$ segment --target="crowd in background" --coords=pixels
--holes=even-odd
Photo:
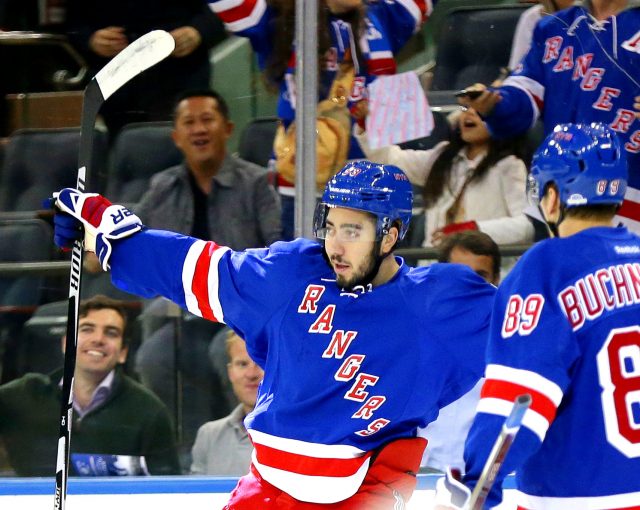
[[[329,156],[318,161],[319,189],[349,159],[363,158],[403,168],[420,197],[424,222],[417,246],[440,248],[441,261],[466,264],[496,286],[500,278],[500,245],[532,243],[540,239],[540,216],[526,205],[525,189],[529,164],[525,135],[540,118],[547,134],[560,122],[606,121],[619,134],[629,154],[630,188],[619,218],[636,231],[640,231],[640,33],[628,23],[615,27],[605,20],[612,14],[640,20],[640,7],[632,0],[615,13],[605,1],[583,2],[594,20],[583,21],[571,2],[540,1],[524,13],[514,35],[509,74],[492,84],[468,83],[479,94],[463,96],[448,119],[448,136],[427,149],[409,149],[397,144],[373,149],[368,144],[366,87],[379,76],[397,73],[397,55],[432,14],[431,1],[371,2],[357,0],[319,1],[319,89],[318,152]],[[159,27],[170,32],[177,46],[169,58],[110,99],[101,113],[112,145],[117,133],[129,122],[171,120],[171,137],[183,160],[170,168],[158,168],[131,208],[147,226],[215,241],[236,250],[266,246],[293,237],[293,196],[296,168],[291,136],[295,115],[294,1],[288,0],[257,0],[244,9],[224,1],[174,1],[102,2],[73,1],[48,3],[48,13],[66,12],[66,20],[37,15],[28,2],[0,1],[0,30],[53,29],[65,34],[89,64],[92,74],[143,33]],[[125,329],[127,312],[102,294],[128,301],[103,278],[92,289],[83,319],[99,317],[79,333],[90,347],[79,347],[77,389],[72,450],[77,456],[73,468],[82,475],[84,456],[111,453],[125,458],[145,458],[145,467],[124,469],[127,474],[191,473],[241,476],[249,468],[251,448],[242,420],[252,409],[263,372],[249,357],[241,337],[195,316],[183,319],[179,359],[176,363],[176,327],[172,320],[146,321],[131,361],[126,363],[130,344]],[[225,31],[249,39],[265,82],[278,98],[276,115],[280,120],[269,165],[265,168],[237,157],[227,146],[234,128],[226,98],[211,89],[210,49],[223,38]],[[4,378],[0,387],[0,437],[4,442],[5,460],[0,449],[0,469],[7,475],[53,476],[54,452],[47,461],[32,436],[53,447],[57,424],[54,410],[61,373],[16,376],[12,382]],[[449,441],[447,419],[467,429],[478,398],[479,385],[449,414],[442,412],[443,425],[425,431],[435,438],[422,467],[437,470],[461,463],[460,441],[466,430]],[[136,424],[145,440],[116,443],[111,438],[124,435],[112,426],[118,414],[134,409],[144,423]],[[582,34],[583,48],[563,47],[561,33],[567,23]],[[163,303],[147,299],[141,307],[129,306],[129,310],[150,318]],[[47,404],[51,424],[30,420],[32,406]],[[86,272],[103,276],[100,266],[88,256]],[[175,370],[181,371],[181,396],[176,395]],[[174,411],[180,404],[186,417],[178,425]],[[613,30],[617,37],[602,47],[604,36]]]

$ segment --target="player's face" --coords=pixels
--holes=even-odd
[[[490,134],[486,125],[476,111],[472,108],[468,108],[462,112],[459,118],[459,125],[462,139],[467,143],[472,144],[484,144],[488,142],[490,138]]]
[[[262,369],[252,361],[247,352],[245,342],[239,337],[234,337],[235,339],[229,347],[230,360],[228,364],[228,376],[233,388],[234,393],[238,399],[245,407],[247,412],[255,406],[259,384],[263,378],[264,374]]]
[[[376,227],[375,221],[368,213],[344,208],[331,208],[327,216],[325,242],[325,250],[336,276],[337,284],[342,288],[351,289],[363,281],[375,267],[376,259],[375,247]]]
[[[180,102],[176,110],[176,117],[172,136],[176,145],[183,153],[188,163],[193,167],[208,161],[220,161],[225,157],[227,140],[231,135],[234,125],[224,117],[218,109],[218,104],[216,99],[204,96],[205,97],[190,97]]]
[[[478,255],[456,245],[451,251],[449,257],[449,262],[462,264],[468,266],[477,274],[490,283],[497,285],[499,281],[499,274],[495,274],[493,270],[493,261],[491,257],[487,255]]]
[[[100,376],[105,376],[120,363],[125,363],[127,355],[127,347],[123,347],[124,319],[114,309],[106,309],[92,310],[84,317],[79,319],[76,369]]]

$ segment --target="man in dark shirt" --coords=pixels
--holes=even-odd
[[[107,2],[90,0],[67,0],[67,23],[70,40],[88,61],[94,74],[135,39],[154,29],[166,29],[173,37],[177,46],[170,57],[137,77],[112,96],[101,111],[110,132],[113,136],[125,123],[138,121],[169,120],[173,103],[177,95],[186,89],[209,86],[211,74],[209,50],[226,35],[221,23],[202,0],[111,0]]]
[[[72,467],[78,467],[77,462],[89,455],[132,457],[137,463],[143,458],[150,474],[178,474],[180,470],[172,424],[168,410],[153,394],[132,379],[122,373],[118,366],[126,361],[128,346],[125,339],[126,313],[119,302],[103,296],[97,296],[81,303],[74,388],[74,409],[71,442]],[[49,375],[29,373],[0,387],[0,437],[3,441],[12,468],[18,476],[53,476],[55,472],[62,370]],[[79,474],[75,468],[71,474]]]

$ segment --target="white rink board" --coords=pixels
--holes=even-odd
[[[138,510],[151,507],[155,510],[174,510],[178,508],[192,510],[220,510],[226,502],[231,489],[235,484],[235,479],[208,477],[167,477],[70,479],[66,510]],[[53,506],[54,479],[37,478],[33,479],[0,479],[0,510],[50,510]],[[436,475],[419,475],[419,488],[415,493],[408,505],[408,510],[427,510],[432,508]],[[512,490],[506,490],[505,502],[497,508],[501,510],[515,510],[516,506],[508,501],[513,497]],[[506,485],[511,487],[512,481],[508,480]]]

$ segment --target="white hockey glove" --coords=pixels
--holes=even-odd
[[[143,225],[138,217],[124,206],[113,204],[102,196],[94,193],[82,193],[75,189],[66,188],[54,194],[55,206],[62,212],[57,214],[54,223],[55,228],[54,239],[58,246],[65,247],[72,245],[74,240],[78,238],[78,221],[84,229],[84,250],[96,252],[104,271],[109,269],[109,260],[112,250],[111,241],[127,237],[141,230]]]
[[[471,497],[471,491],[460,481],[454,475],[449,467],[444,476],[436,481],[435,504],[434,510],[469,510],[469,501]]]

